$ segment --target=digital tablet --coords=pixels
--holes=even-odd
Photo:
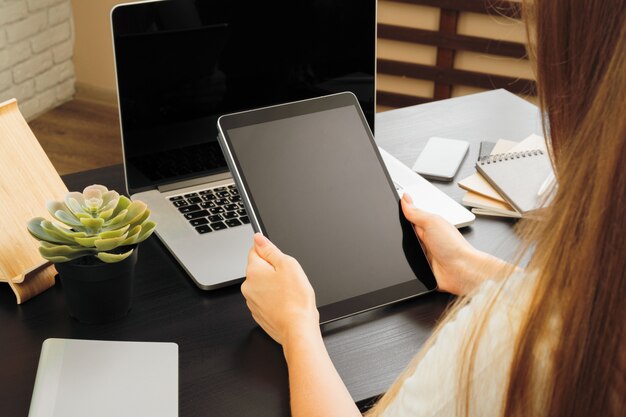
[[[328,96],[221,116],[218,121],[219,141],[234,178],[240,190],[254,230],[265,235],[284,252],[298,260],[314,288],[321,324],[432,291],[436,288],[436,281],[411,224],[403,217],[398,196],[355,96],[350,93],[340,93]]]

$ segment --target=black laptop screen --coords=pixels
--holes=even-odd
[[[221,114],[350,90],[357,96],[372,130],[375,111],[374,91],[376,2],[372,0],[349,0],[334,2],[272,0],[268,1],[168,0],[119,6],[112,13],[115,56],[125,161],[129,192],[134,193],[159,185],[228,170],[217,140],[216,120]]]

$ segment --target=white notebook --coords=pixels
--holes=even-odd
[[[178,417],[178,345],[174,343],[101,341],[64,339],[46,339],[43,344],[28,417],[132,417],[140,416],[163,417]]]

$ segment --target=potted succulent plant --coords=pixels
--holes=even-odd
[[[34,218],[28,222],[28,230],[40,243],[39,253],[46,259],[54,263],[62,283],[70,315],[84,323],[99,323],[114,320],[125,316],[130,308],[132,292],[134,268],[137,258],[137,245],[151,235],[157,225],[149,219],[150,212],[144,202],[132,201],[101,185],[92,185],[85,188],[83,192],[69,192],[63,201],[52,201],[47,203],[47,210],[60,224],[40,217]]]

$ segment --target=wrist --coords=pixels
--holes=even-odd
[[[312,347],[320,343],[323,345],[323,341],[319,324],[318,322],[305,325],[299,325],[292,328],[286,333],[284,341],[282,345],[284,354],[288,362],[291,355],[296,354],[303,349]]]

